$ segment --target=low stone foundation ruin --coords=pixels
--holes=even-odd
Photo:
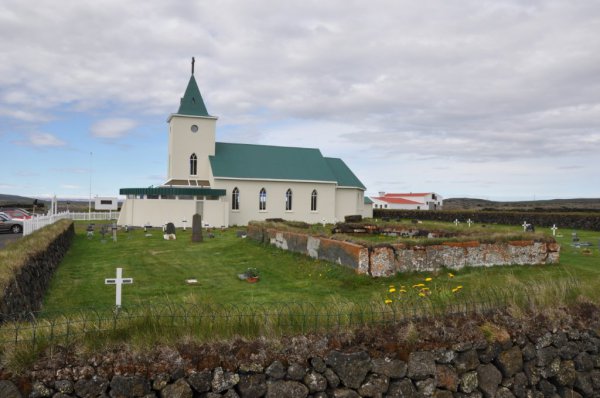
[[[305,234],[262,227],[251,223],[248,227],[248,236],[257,241],[270,244],[282,249],[304,254],[314,258],[334,262],[351,268],[359,273],[379,277],[391,276],[399,272],[434,271],[444,268],[458,270],[464,267],[484,267],[506,265],[554,264],[559,262],[560,245],[554,242],[514,241],[491,243],[481,243],[477,241],[465,242],[448,242],[436,245],[410,247],[402,243],[369,246],[322,237],[316,237]]]

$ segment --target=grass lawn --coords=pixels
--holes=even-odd
[[[449,292],[452,287],[462,285],[464,294],[485,296],[490,290],[501,289],[508,291],[527,289],[536,294],[547,295],[547,300],[560,299],[554,290],[546,288],[567,281],[577,281],[580,292],[595,300],[600,298],[596,287],[600,281],[600,255],[598,249],[600,232],[578,231],[580,238],[593,244],[590,255],[583,254],[583,249],[570,247],[571,231],[559,231],[565,236],[556,238],[562,245],[560,265],[495,267],[482,269],[472,268],[459,270],[451,280],[445,271],[438,274],[408,274],[378,279],[357,275],[350,269],[259,244],[253,241],[236,237],[236,229],[216,231],[213,240],[206,237],[203,243],[191,244],[191,228],[186,231],[178,230],[176,241],[164,241],[160,229],[152,230],[152,237],[145,237],[143,230],[137,229],[128,233],[120,231],[116,244],[110,238],[103,242],[98,234],[91,239],[86,238],[84,223],[77,223],[75,241],[54,276],[44,304],[44,311],[59,311],[69,308],[94,307],[109,307],[114,304],[115,286],[104,285],[104,279],[114,277],[116,267],[123,267],[123,276],[134,278],[134,284],[123,286],[123,305],[162,302],[201,304],[245,304],[260,303],[350,301],[363,303],[375,300],[381,302],[387,298],[396,300],[399,293],[388,293],[389,285],[409,287],[429,277],[434,278],[429,284],[433,290],[442,289]],[[237,276],[251,266],[260,271],[260,282],[253,284],[239,280]],[[198,279],[198,285],[186,285],[185,280],[191,278]],[[520,227],[498,227],[507,230],[522,231]],[[437,224],[452,229],[454,224]],[[432,227],[427,222],[421,227]]]

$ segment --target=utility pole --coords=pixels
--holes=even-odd
[[[90,166],[89,185],[89,201],[88,214],[90,220],[91,218],[91,209],[92,189],[92,152],[90,152]]]

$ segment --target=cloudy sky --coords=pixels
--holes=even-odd
[[[0,134],[1,149],[0,193],[34,196],[87,197],[91,195],[115,196],[122,187],[144,187],[164,183],[167,167],[167,116],[176,111],[190,75],[190,57],[196,56],[196,78],[210,114],[218,116],[217,141],[316,147],[326,156],[343,158],[368,188],[367,193],[435,191],[446,197],[474,197],[503,200],[585,197],[600,197],[600,3],[596,0],[469,0],[446,1],[378,0],[194,1],[172,0],[117,1],[43,0],[38,1],[4,0],[0,4]]]

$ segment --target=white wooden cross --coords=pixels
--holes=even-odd
[[[460,220],[456,219],[455,218],[454,223],[457,227],[459,223],[459,221]]]
[[[556,227],[556,224],[553,224],[553,226],[551,228],[553,235],[554,236],[556,236],[556,230],[558,230],[558,227]]]
[[[122,278],[122,268],[116,268],[116,278],[105,278],[105,284],[110,285],[116,285],[116,307],[119,308],[121,307],[121,293],[123,284],[133,284],[133,278]]]
[[[469,218],[467,221],[469,227],[469,229],[472,223],[473,225],[473,221]]]
[[[522,226],[524,231],[526,231],[526,229],[528,225],[528,224],[525,220],[524,223],[520,226]]]
[[[188,220],[182,220],[183,226],[183,230],[186,231],[187,221]]]

